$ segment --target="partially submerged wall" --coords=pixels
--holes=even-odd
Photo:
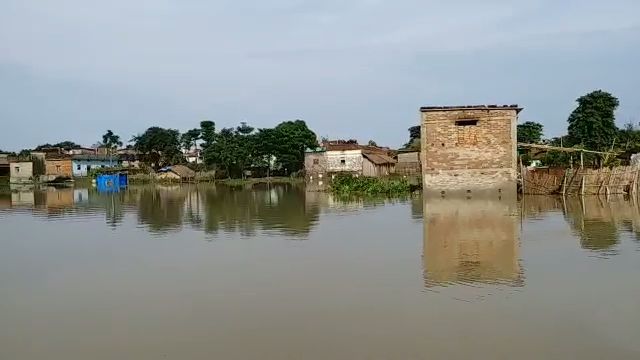
[[[517,107],[453,107],[449,108],[422,108],[422,149],[421,156],[424,190],[428,192],[455,191],[478,191],[499,189],[504,190],[516,186],[517,174],[516,135]]]

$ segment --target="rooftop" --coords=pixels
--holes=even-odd
[[[472,105],[450,106],[425,106],[420,108],[421,112],[449,111],[470,110],[515,110],[518,114],[523,108],[518,106],[517,104],[505,105],[498,105],[492,104],[490,105]]]

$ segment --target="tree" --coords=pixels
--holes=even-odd
[[[200,129],[195,128],[190,130],[189,130],[181,135],[181,143],[184,150],[188,151],[194,148],[197,148],[197,141],[200,140],[201,133]]]
[[[72,141],[67,140],[58,143],[52,144],[47,143],[40,145],[39,145],[33,150],[38,151],[49,148],[60,148],[64,150],[77,149],[82,147],[78,144]]]
[[[215,137],[215,141],[207,146],[205,150],[205,163],[209,165],[216,165],[222,168],[226,173],[228,177],[231,177],[235,163],[237,148],[237,143],[235,137],[234,129],[230,128],[223,128]]]
[[[203,151],[203,158],[205,165],[212,167],[215,163],[214,160],[216,156],[213,152],[213,148],[212,148],[215,143],[216,137],[215,126],[215,122],[206,120],[200,123],[200,138],[202,141],[201,147]]]
[[[615,124],[615,117],[614,113],[619,104],[618,99],[609,93],[601,90],[596,90],[577,99],[578,105],[576,109],[571,113],[568,119],[568,135],[570,140],[573,145],[580,145],[588,149],[593,150],[605,151],[612,146],[614,140],[618,134],[618,130]]]
[[[368,146],[376,147],[378,146],[376,142],[373,140],[369,140],[368,142]]]
[[[120,140],[120,136],[114,134],[112,130],[107,130],[105,134],[102,137],[102,141],[101,146],[105,147],[107,149],[107,153],[110,157],[117,148],[123,145],[122,141]]]
[[[543,131],[543,125],[536,122],[528,121],[517,125],[517,141],[522,143],[533,144],[540,143],[542,139]]]
[[[166,129],[159,127],[150,127],[142,134],[133,137],[132,141],[136,150],[143,154],[144,160],[152,164],[156,169],[165,165],[182,162],[184,159],[180,150],[180,134],[178,130],[172,129]]]
[[[279,124],[274,129],[277,141],[274,145],[275,155],[277,161],[287,174],[301,170],[304,164],[304,156],[306,148],[314,148],[318,146],[317,142],[317,138],[314,132],[309,129],[303,120],[297,120],[293,121],[286,121]]]
[[[421,137],[421,126],[413,126],[409,128],[408,127],[409,135],[409,141],[402,147],[405,149],[416,151],[420,151],[421,149],[420,139]]]

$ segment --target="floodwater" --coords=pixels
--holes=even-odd
[[[137,187],[115,194],[99,194],[93,189],[68,189],[16,190],[0,194],[0,359],[65,359],[640,359],[640,210],[630,199],[527,197],[523,202],[512,198],[423,199],[419,196],[390,201],[343,201],[291,185],[238,189],[209,186]]]

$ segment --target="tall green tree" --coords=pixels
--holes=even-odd
[[[304,153],[307,148],[314,148],[318,146],[316,134],[307,127],[306,123],[302,120],[297,120],[293,121],[286,121],[279,124],[274,128],[278,140],[275,145],[275,156],[278,162],[287,175],[302,169],[304,165]]]
[[[143,133],[133,137],[134,148],[142,154],[145,161],[153,165],[156,169],[163,166],[182,162],[184,159],[180,150],[180,134],[178,130],[172,129],[166,129],[159,127],[150,127]]]
[[[577,99],[578,105],[576,109],[571,113],[568,119],[568,135],[570,140],[573,145],[579,145],[589,149],[602,151],[606,150],[613,145],[614,140],[618,134],[618,130],[615,124],[615,117],[614,113],[619,104],[618,99],[609,93],[601,90],[596,90]]]
[[[215,123],[212,121],[206,120],[200,122],[200,138],[202,141],[201,148],[203,152],[203,159],[205,164],[209,167],[215,166],[215,161],[216,156],[213,152],[213,146],[215,143],[217,135],[215,129]]]
[[[517,125],[517,141],[523,143],[533,144],[540,143],[542,139],[543,133],[543,125],[536,122],[528,121]]]

